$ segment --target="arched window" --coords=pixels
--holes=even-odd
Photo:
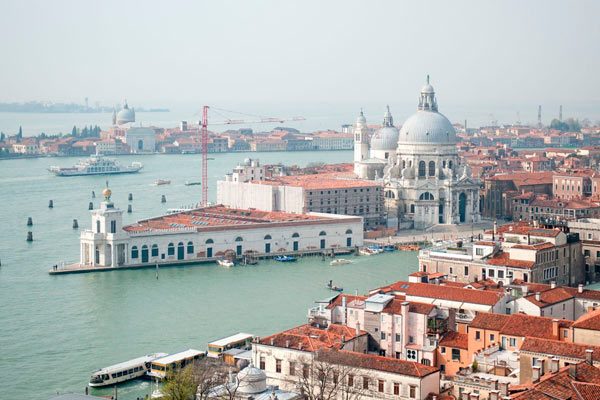
[[[430,161],[429,164],[429,176],[435,176],[435,163],[434,161]]]
[[[264,240],[270,240],[272,239],[271,235],[267,234],[266,236],[265,234]]]
[[[299,234],[297,233],[295,233],[291,236],[294,238],[298,238],[299,236]]]
[[[194,252],[194,246],[192,241],[189,241],[187,244],[187,254],[193,254]]]
[[[351,229],[347,229],[345,233],[348,234],[352,234],[353,233]]]
[[[131,258],[133,259],[137,259],[139,256],[138,248],[137,246],[133,246],[131,249]]]
[[[151,256],[153,257],[157,257],[159,255],[159,251],[158,246],[157,244],[153,244],[151,250]]]
[[[402,160],[402,167],[403,169],[406,168],[406,161],[404,160]]]
[[[212,244],[215,242],[211,239],[207,239],[205,243],[208,244]]]
[[[448,162],[448,168],[452,169],[452,162],[450,159]]]
[[[421,177],[425,177],[426,175],[426,165],[425,161],[420,161],[418,167],[418,176]]]
[[[236,237],[235,241],[238,242],[244,241],[243,240],[243,238],[241,237]]]
[[[446,168],[446,162],[444,159],[443,164],[443,168]]]
[[[170,256],[175,254],[175,248],[173,243],[169,243],[168,245],[168,249],[167,254]]]
[[[419,198],[419,200],[434,200],[434,196],[429,192],[424,192],[426,193],[421,194]]]
[[[414,214],[415,210],[415,208],[414,204],[411,204],[410,209],[410,213]]]
[[[321,231],[319,234],[319,236],[326,236],[326,232],[325,231]]]

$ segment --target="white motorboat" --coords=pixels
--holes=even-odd
[[[232,267],[234,267],[235,264],[231,261],[224,259],[218,259],[216,262],[221,266],[229,268]]]
[[[131,173],[135,173],[139,171],[143,168],[143,164],[138,162],[133,162],[131,165],[125,166],[120,165],[114,160],[97,155],[92,157],[87,161],[79,161],[74,167],[63,168],[56,166],[49,167],[48,170],[58,176],[72,176],[95,175],[116,174]]]
[[[330,265],[334,266],[337,265],[349,264],[353,262],[352,261],[347,259],[336,259],[332,261],[331,260]]]
[[[138,378],[143,376],[150,370],[152,361],[167,355],[166,353],[155,353],[103,368],[92,372],[92,375],[90,379],[89,386],[93,387],[106,386]]]

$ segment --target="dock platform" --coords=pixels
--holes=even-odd
[[[56,269],[52,268],[47,273],[51,275],[61,275],[121,270],[156,269],[156,263],[149,262],[147,263],[133,264],[113,267],[111,266],[87,265],[77,263],[66,265],[59,265]],[[280,256],[285,256],[302,257],[309,256],[330,257],[339,255],[346,255],[352,253],[355,249],[327,249],[325,250],[308,250],[292,252],[268,253],[255,254],[251,255],[256,259],[273,259]],[[163,261],[158,264],[159,269],[165,267],[172,267],[201,264],[212,264],[224,257],[214,257],[210,258],[201,258],[186,260],[181,260]],[[238,258],[242,259],[243,255]]]

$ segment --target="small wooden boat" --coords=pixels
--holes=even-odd
[[[201,184],[201,182],[199,181],[187,181],[183,184],[186,186],[202,185]]]
[[[275,260],[279,262],[293,262],[297,261],[297,258],[289,256],[280,256],[275,258]]]
[[[331,279],[327,285],[327,286],[329,289],[334,291],[341,292],[343,291],[343,288],[335,285],[334,286]]]
[[[334,266],[337,265],[349,264],[353,262],[352,261],[347,259],[336,259],[332,261],[331,260],[330,265]]]
[[[159,179],[155,181],[154,184],[156,186],[169,184],[172,182],[169,180],[163,180]]]
[[[228,268],[233,267],[234,267],[235,264],[231,261],[224,259],[219,259],[215,262],[221,266]]]
[[[418,251],[420,250],[420,246],[412,244],[406,244],[408,245],[403,245],[399,246],[399,249],[403,251]]]
[[[382,249],[386,252],[391,252],[395,251],[395,250],[394,246],[386,246]]]

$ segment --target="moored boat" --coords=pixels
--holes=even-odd
[[[172,182],[169,180],[163,180],[159,179],[155,181],[154,184],[156,186],[169,184]]]
[[[388,245],[390,246],[386,246],[382,249],[386,252],[391,252],[395,251],[395,250],[394,246]]]
[[[275,258],[275,260],[279,262],[293,262],[297,261],[297,258],[289,256],[280,256]]]
[[[88,386],[95,387],[110,385],[138,378],[143,376],[149,371],[153,360],[166,356],[166,353],[155,353],[103,368],[92,372],[92,375]]]
[[[72,167],[62,168],[58,166],[52,166],[48,168],[48,171],[53,173],[58,176],[75,176],[96,175],[115,174],[134,173],[139,172],[143,167],[143,163],[135,162],[127,166],[120,166],[115,160],[96,155],[85,161],[80,160],[77,164]]]
[[[201,184],[201,182],[199,181],[187,181],[183,184],[186,186],[202,185]]]
[[[343,291],[343,288],[333,284],[331,279],[327,285],[327,286],[329,289],[334,291],[341,292]]]
[[[235,264],[231,261],[224,259],[219,259],[215,262],[221,266],[229,268],[232,267],[234,267]]]
[[[353,262],[352,261],[347,259],[336,259],[332,261],[331,260],[330,265],[334,266],[337,265],[349,264]]]

